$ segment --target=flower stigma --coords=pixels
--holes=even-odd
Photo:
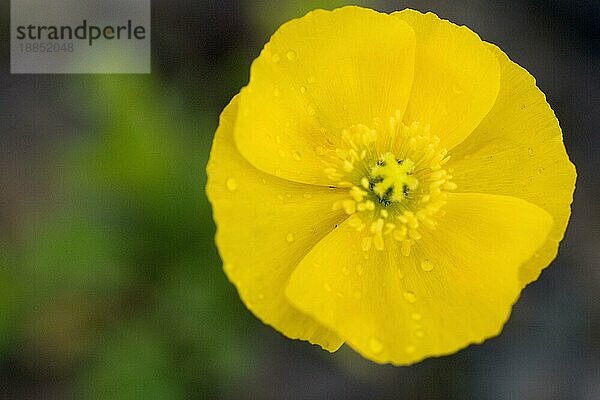
[[[325,151],[325,172],[337,188],[348,188],[348,198],[334,203],[333,210],[342,210],[349,216],[348,224],[360,232],[365,232],[361,244],[362,250],[368,251],[372,248],[383,251],[388,240],[400,242],[401,255],[409,256],[413,245],[422,238],[422,228],[435,229],[438,219],[445,213],[442,209],[447,201],[448,192],[458,188],[452,180],[452,170],[442,168],[449,159],[446,149],[441,147],[439,137],[431,133],[430,125],[417,122],[406,125],[401,121],[401,115],[398,111],[395,116],[385,119],[375,118],[370,126],[359,124],[343,130],[339,144]]]

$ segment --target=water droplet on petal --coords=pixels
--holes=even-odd
[[[376,338],[372,338],[369,343],[370,348],[372,352],[376,354],[380,353],[383,349],[383,344],[380,340]]]
[[[226,182],[226,186],[229,191],[234,191],[238,188],[238,184],[236,180],[232,178],[228,178]]]
[[[528,150],[529,155],[532,157],[534,156],[534,149],[531,147],[529,147]]]
[[[225,271],[230,272],[234,270],[235,269],[234,265],[230,263],[225,263],[223,267]]]
[[[307,83],[312,84],[315,82],[315,77],[311,75],[311,77],[310,75],[307,79]]]
[[[342,270],[343,275],[347,275],[346,276],[350,274],[350,268],[348,266],[344,266],[342,269]]]
[[[310,116],[314,116],[316,113],[315,109],[310,105],[308,105],[306,111],[307,109],[307,112]]]
[[[264,293],[260,292],[259,292],[257,296],[257,297],[259,300],[263,300],[265,296],[264,297]]]
[[[419,329],[415,331],[414,334],[415,337],[420,339],[424,337],[424,335],[425,335],[423,330]]]
[[[304,193],[303,196],[304,199],[310,199],[312,198],[312,194],[308,193]]]
[[[416,296],[414,292],[410,291],[405,291],[404,290],[403,295],[404,298],[407,302],[412,303],[416,302]]]
[[[404,274],[400,268],[398,268],[397,271],[399,279],[403,279],[404,278]]]
[[[324,288],[327,292],[331,292],[332,290],[331,286],[329,285],[331,284],[326,283],[324,284]]]
[[[304,86],[301,86],[300,89],[299,88],[301,94],[305,94],[307,90],[308,89]]]
[[[422,318],[421,314],[420,314],[416,312],[415,312],[411,314],[411,318],[416,321],[420,321]]]
[[[541,167],[537,170],[537,174],[540,175],[542,175],[544,173],[545,169],[542,167]]]
[[[433,270],[434,268],[433,264],[427,259],[426,260],[422,260],[421,265],[422,270],[428,272]]]
[[[281,58],[278,54],[273,54],[271,58],[271,61],[274,63],[279,63],[279,62]]]
[[[289,50],[286,55],[287,59],[291,61],[295,61],[297,58],[297,53],[293,50]]]
[[[302,156],[299,152],[295,151],[294,153],[293,151],[293,158],[297,161],[301,161],[302,157]]]
[[[414,353],[416,349],[415,346],[411,345],[409,345],[405,347],[405,349],[406,353],[410,354]]]
[[[276,97],[279,97],[280,96],[280,92],[278,88],[275,88],[273,91],[273,95]]]
[[[286,241],[290,243],[292,243],[295,239],[295,237],[293,233],[288,233],[286,237]]]

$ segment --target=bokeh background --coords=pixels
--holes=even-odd
[[[376,1],[360,3],[384,11],[413,7],[471,27],[486,40],[497,44],[535,76],[562,124],[567,149],[579,172],[572,219],[557,259],[523,294],[501,336],[448,357],[430,359],[406,369],[372,364],[344,348],[333,356],[305,342],[288,340],[258,321],[245,308],[224,275],[213,241],[214,225],[204,191],[206,161],[220,111],[248,80],[249,66],[273,31],[283,22],[318,7],[331,8],[345,4],[341,1],[308,1],[154,0],[152,7],[152,75],[9,75],[9,1],[0,1],[0,335],[0,399],[531,399],[600,399],[600,155],[600,4],[597,0],[445,1]]]

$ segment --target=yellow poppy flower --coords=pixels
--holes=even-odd
[[[244,303],[257,317],[289,337],[307,340],[333,352],[345,343],[373,362],[407,365],[429,357],[451,353],[499,333],[521,291],[554,259],[568,222],[576,173],[566,154],[558,122],[532,77],[493,45],[483,41],[469,29],[410,9],[387,15],[359,7],[346,7],[332,11],[317,10],[281,26],[252,65],[249,83],[222,113],[209,161],[207,190],[217,227],[216,240],[228,279],[236,286]]]

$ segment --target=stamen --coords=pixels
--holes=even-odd
[[[356,125],[342,131],[342,142],[338,148],[327,150],[319,146],[318,151],[326,158],[324,172],[336,187],[348,187],[348,199],[334,202],[333,210],[342,210],[349,215],[348,224],[357,231],[366,232],[360,247],[366,252],[372,249],[384,250],[388,239],[399,242],[400,252],[403,256],[409,256],[414,243],[422,238],[424,229],[436,229],[436,219],[442,216],[441,208],[446,204],[447,192],[458,189],[452,178],[451,172],[442,166],[450,159],[446,150],[439,147],[440,138],[431,134],[429,125],[416,122],[405,126],[400,119],[401,113],[397,112],[394,116],[383,120],[379,118],[374,119],[371,127],[364,125]]]

